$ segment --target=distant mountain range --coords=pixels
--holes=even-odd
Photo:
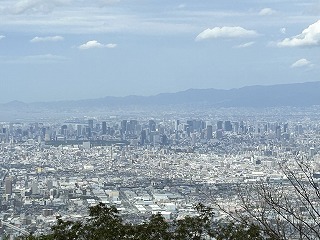
[[[191,89],[184,91],[173,93],[163,93],[152,96],[137,96],[115,97],[108,97],[93,99],[70,101],[42,102],[26,103],[15,101],[0,105],[0,108],[11,109],[44,108],[77,108],[82,107],[89,108],[133,106],[147,107],[154,106],[177,105],[196,105],[216,107],[263,107],[292,106],[303,107],[315,105],[320,105],[320,81],[315,82],[311,82],[288,84],[284,84],[265,86],[258,85],[232,89],[228,90],[212,89]]]

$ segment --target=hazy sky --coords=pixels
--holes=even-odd
[[[236,88],[248,85],[266,85],[320,80],[320,1],[305,0],[187,0],[183,1],[163,0],[0,0],[0,102],[18,100],[26,102],[94,98],[107,96],[144,95],[152,95],[163,92],[174,92],[194,88]]]

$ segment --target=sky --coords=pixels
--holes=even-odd
[[[228,89],[252,85],[267,85],[313,81],[320,81],[320,0],[200,0],[160,0],[0,0],[0,104],[15,100],[27,102],[90,99],[108,96],[151,95],[167,92],[177,92],[192,88],[201,89],[205,88]]]

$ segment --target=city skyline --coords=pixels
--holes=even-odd
[[[320,176],[319,127],[319,106],[302,112],[299,108],[277,108],[261,111],[250,108],[239,111],[209,109],[200,113],[177,111],[173,116],[159,110],[154,117],[147,112],[132,115],[125,111],[122,115],[114,116],[107,113],[100,116],[88,117],[53,118],[45,120],[40,118],[34,120],[1,122],[0,127],[0,206],[1,234],[13,237],[27,235],[32,232],[35,237],[52,233],[51,228],[58,219],[82,222],[88,215],[88,208],[101,203],[114,207],[119,211],[119,215],[126,218],[130,224],[145,222],[153,214],[160,213],[169,223],[195,214],[194,207],[197,202],[215,209],[213,222],[227,221],[226,212],[217,207],[212,197],[215,196],[223,206],[242,207],[235,189],[240,186],[249,189],[262,183],[271,188],[281,186],[282,193],[286,196],[292,196],[294,209],[299,211],[301,202],[292,192],[292,186],[288,180],[286,169],[303,179],[305,172],[300,167],[297,158],[308,164],[310,182],[319,183]],[[313,218],[309,211],[300,211],[312,222]],[[254,196],[254,202],[259,203],[254,192],[249,190],[250,196]],[[318,201],[314,201],[315,206],[319,206]],[[311,197],[313,192],[308,191]]]
[[[236,2],[202,1],[201,3],[194,1],[130,1],[122,0],[92,1],[88,3],[73,1],[55,1],[26,0],[22,1],[3,1],[0,7],[0,59],[1,77],[0,84],[2,91],[0,103],[16,100],[27,102],[63,100],[73,100],[114,96],[141,95],[146,96],[166,92],[177,92],[192,88],[208,88],[227,89],[253,85],[266,85],[312,81],[317,81],[319,74],[318,54],[316,50],[320,43],[319,1],[260,1],[256,3],[250,1]]]

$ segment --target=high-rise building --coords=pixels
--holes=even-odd
[[[204,121],[200,120],[194,120],[193,123],[193,127],[194,131],[200,132],[204,129],[206,128],[206,123]]]
[[[44,137],[45,137],[46,131],[47,131],[46,127],[42,127],[41,130],[41,136]]]
[[[298,133],[299,135],[303,134],[303,127],[300,123],[298,126]]]
[[[102,128],[100,123],[96,123],[94,131],[95,129],[96,132],[100,132],[102,129]]]
[[[225,121],[224,124],[224,130],[229,132],[232,131],[232,126],[231,121]]]
[[[78,137],[82,135],[82,126],[81,125],[77,125],[77,135]]]
[[[126,133],[129,134],[135,134],[136,132],[136,128],[138,124],[138,121],[136,120],[129,120],[131,121],[127,122],[126,127]]]
[[[88,125],[91,130],[93,130],[93,123],[94,123],[93,119],[89,119],[88,121]]]
[[[217,124],[217,130],[222,130],[223,128],[223,121],[218,121]]]
[[[276,138],[277,140],[281,140],[281,128],[282,127],[278,126],[276,128],[275,134],[276,132]]]
[[[7,194],[11,195],[12,193],[12,178],[10,177],[6,177],[5,180],[5,194]]]
[[[264,124],[263,132],[264,130],[265,134],[268,130],[268,124]]]
[[[207,125],[206,133],[206,137],[208,141],[209,140],[212,139],[213,135],[213,129],[212,125]]]
[[[200,128],[200,132],[201,131],[206,128],[207,124],[206,122],[201,120]]]
[[[61,134],[65,136],[67,135],[67,130],[68,126],[66,125],[62,125],[61,128]]]
[[[127,128],[127,120],[122,120],[121,123],[121,132],[124,133],[126,132]]]
[[[179,129],[180,120],[175,120],[175,131],[178,131]]]
[[[34,180],[33,182],[32,180],[31,186],[31,190],[32,194],[39,194],[40,191],[39,190],[38,182]]]
[[[315,148],[313,147],[312,146],[309,150],[309,157],[313,157],[315,154]]]
[[[141,132],[140,139],[140,140],[141,145],[144,145],[146,141],[147,136],[146,131],[144,128]]]
[[[152,131],[156,131],[156,122],[153,120],[149,120],[149,129],[152,133]]]
[[[102,124],[102,133],[103,135],[107,134],[107,126],[105,121],[103,121]]]
[[[47,132],[45,135],[44,140],[46,141],[50,141],[51,140],[50,133]]]
[[[197,140],[197,138],[196,133],[192,133],[191,136],[191,145],[194,146],[196,144]]]
[[[164,133],[161,137],[161,141],[160,139],[162,145],[167,145],[168,143],[168,138]]]
[[[239,131],[239,122],[234,122],[232,123],[234,130],[234,132],[238,133]]]
[[[92,129],[91,128],[87,126],[85,129],[85,130],[87,137],[92,137]]]
[[[189,128],[189,133],[192,133],[194,130],[194,120],[187,120],[188,130]]]
[[[218,129],[216,132],[216,137],[217,139],[221,139],[223,136],[223,130],[222,129]]]

